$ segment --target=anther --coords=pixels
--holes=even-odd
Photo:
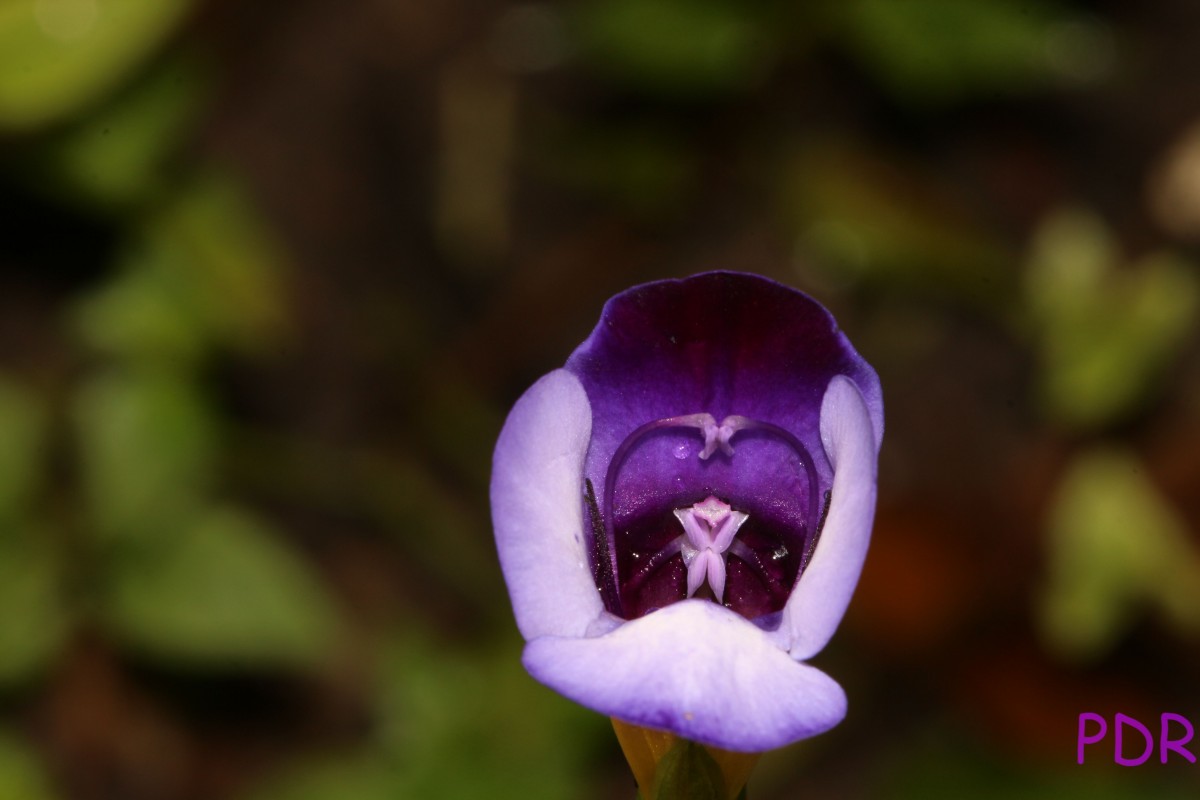
[[[707,581],[718,603],[722,602],[726,578],[725,553],[730,547],[739,528],[748,518],[748,514],[732,510],[730,506],[711,496],[704,501],[689,508],[675,510],[674,514],[683,526],[685,532],[679,547],[687,572],[688,597],[692,597]]]

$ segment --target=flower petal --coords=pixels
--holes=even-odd
[[[846,714],[846,698],[840,686],[817,668],[795,662],[752,623],[709,600],[684,600],[627,623],[606,635],[591,639],[545,637],[529,641],[523,658],[526,668],[538,681],[589,708],[634,724],[667,731],[698,742],[740,752],[763,752],[822,732],[836,725]]]
[[[805,660],[821,650],[829,640],[845,612],[865,560],[875,508],[878,440],[866,402],[856,384],[844,375],[831,379],[823,399],[820,418],[820,432],[825,452],[834,469],[830,507],[813,556],[784,607],[778,642],[797,660]]]
[[[491,489],[491,507],[499,557],[519,628],[526,639],[547,635],[582,636],[604,609],[589,566],[583,516],[582,468],[591,430],[591,415],[588,400],[578,379],[562,368],[543,377],[518,400],[504,425],[494,453]]]
[[[677,508],[697,501],[696,490],[720,486],[723,501],[754,510],[759,523],[810,535],[819,510],[809,498],[819,497],[832,481],[832,470],[821,447],[819,420],[822,398],[831,378],[842,373],[855,382],[864,396],[875,433],[882,433],[882,404],[878,378],[838,328],[830,313],[805,294],[759,276],[715,271],[682,280],[661,281],[636,287],[611,298],[591,336],[571,355],[565,367],[581,378],[593,412],[592,442],[584,466],[585,476],[594,483],[611,530],[620,529],[647,508]],[[707,446],[704,432],[679,426],[653,430],[623,451],[628,436],[650,422],[702,414],[721,421],[735,415],[779,427],[795,438],[808,455],[799,455],[783,440],[759,431],[735,435],[730,443],[733,456]],[[622,455],[611,486],[605,487],[612,460]]]
[[[777,425],[793,433],[819,462],[815,466],[826,480],[830,473],[820,454],[817,422],[823,393],[833,375],[847,374],[865,395],[875,431],[882,433],[882,405],[877,375],[852,347],[827,310],[805,294],[760,276],[728,272],[712,272],[681,280],[668,280],[637,286],[610,299],[593,333],[569,358],[566,368],[581,377],[593,411],[593,441],[584,472],[600,488],[610,461],[626,436],[648,421],[707,412],[718,421],[733,413]],[[627,470],[630,494],[672,484],[679,477],[702,480],[708,462],[693,458],[679,461],[669,459],[643,464],[632,458]],[[763,488],[778,494],[777,474],[762,479]],[[734,451],[747,444],[733,442]]]

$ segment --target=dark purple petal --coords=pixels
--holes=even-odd
[[[751,515],[751,528],[766,532],[753,559],[730,559],[730,597],[748,617],[780,610],[813,544],[824,495],[832,483],[832,468],[820,444],[819,413],[825,391],[834,375],[847,375],[864,395],[877,441],[883,430],[879,380],[838,329],[830,313],[806,295],[758,276],[716,271],[678,281],[664,281],[636,287],[609,300],[592,335],[571,355],[566,368],[580,377],[593,411],[593,431],[583,473],[595,488],[601,514],[608,528],[623,603],[633,591],[632,607],[609,610],[633,618],[659,604],[660,597],[677,599],[681,568],[665,559],[651,562],[658,578],[640,578],[631,559],[652,560],[681,531],[668,523],[670,511],[699,502],[710,494]],[[718,443],[693,424],[669,424],[672,420],[693,418],[707,414],[718,423],[733,414],[755,424],[728,439],[733,455],[714,449]],[[787,554],[780,561],[766,558],[775,551]]]
[[[705,411],[719,420],[732,413],[777,424],[797,435],[810,452],[818,452],[817,424],[821,400],[832,376],[846,374],[863,392],[878,436],[883,435],[882,406],[877,376],[841,333],[829,312],[805,294],[764,278],[742,273],[712,272],[680,280],[669,280],[637,286],[608,300],[595,331],[569,358],[566,368],[580,377],[593,409],[593,440],[584,473],[598,484],[613,453],[627,435],[643,422]],[[827,464],[818,468],[827,477]]]

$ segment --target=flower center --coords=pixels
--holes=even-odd
[[[628,620],[689,597],[706,596],[747,617],[758,621],[781,610],[815,543],[819,488],[816,470],[806,448],[791,433],[772,424],[733,414],[718,422],[712,414],[700,413],[654,420],[635,429],[613,453],[600,497],[589,494],[594,536],[593,567],[607,608]],[[739,441],[736,458],[732,440]],[[703,444],[694,443],[697,432]]]
[[[718,603],[723,602],[726,577],[725,553],[730,547],[739,528],[748,518],[747,514],[732,510],[730,506],[711,496],[689,508],[673,510],[674,515],[683,526],[684,534],[679,541],[683,563],[687,568],[687,596],[691,598],[707,580]]]

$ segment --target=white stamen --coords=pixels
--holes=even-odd
[[[732,510],[730,506],[711,496],[704,501],[684,509],[677,509],[673,512],[684,528],[684,536],[680,546],[684,564],[687,568],[688,597],[692,597],[707,580],[718,603],[722,602],[726,578],[725,552],[729,549],[739,528],[748,518],[748,514]]]
[[[737,415],[729,415],[718,425],[711,415],[705,414],[706,420],[699,426],[705,438],[705,445],[699,456],[702,460],[706,460],[718,449],[727,456],[732,456],[734,452],[730,440],[732,436],[740,430],[754,426],[753,420]]]

